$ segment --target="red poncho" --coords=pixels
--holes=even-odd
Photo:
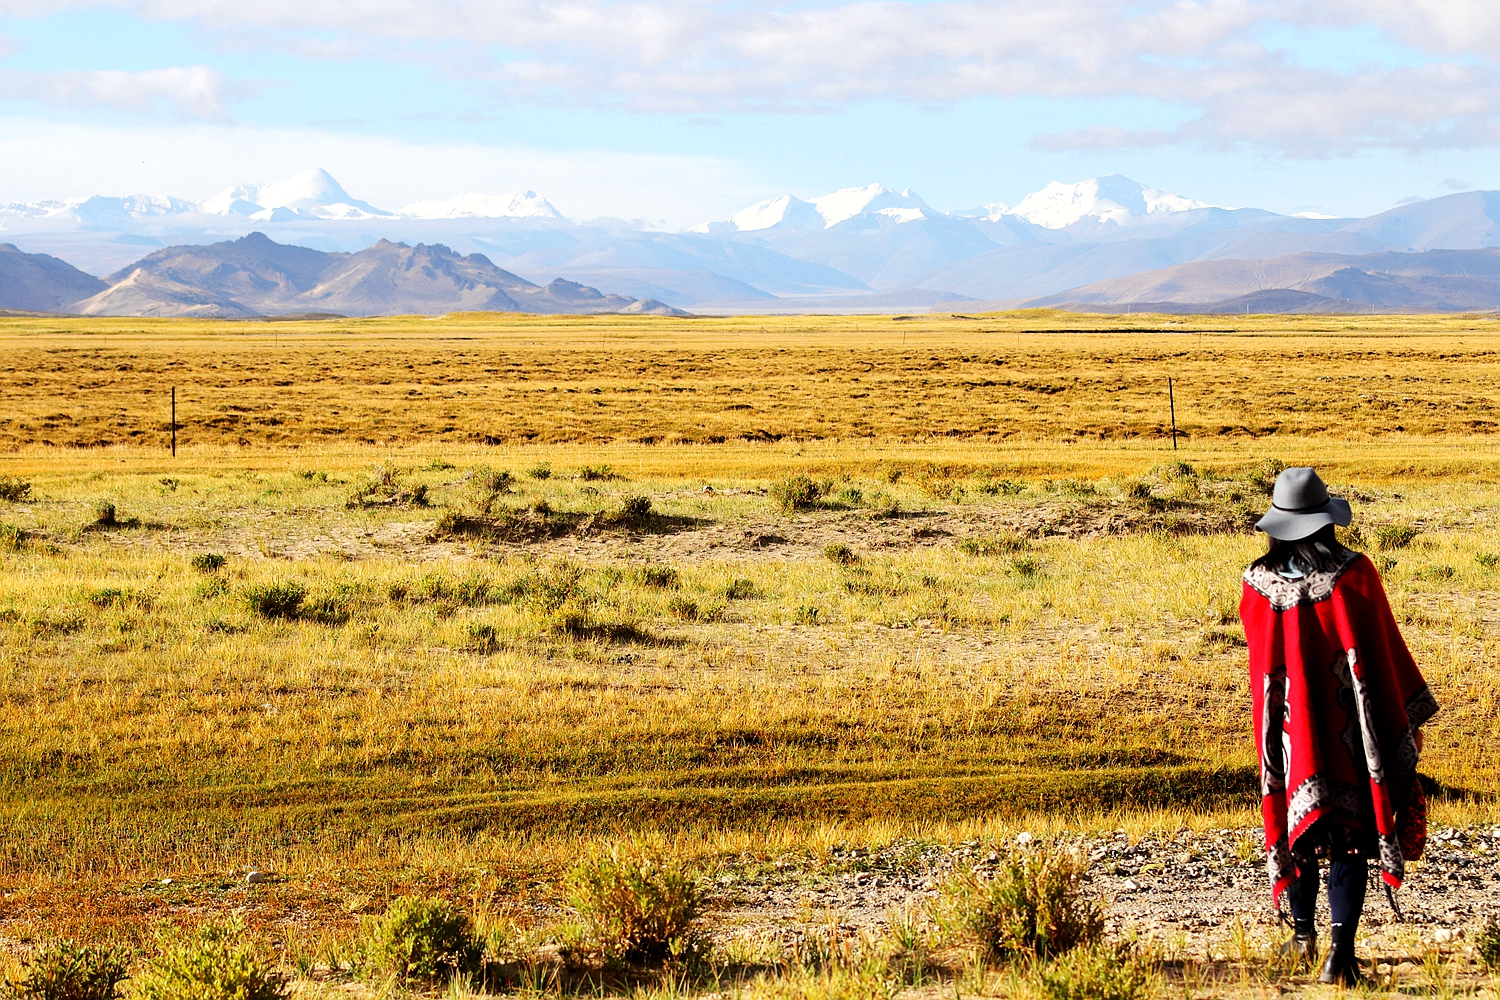
[[[1299,841],[1320,819],[1366,833],[1372,814],[1385,882],[1398,888],[1404,876],[1404,859],[1398,832],[1399,813],[1411,799],[1418,760],[1415,733],[1438,709],[1399,632],[1375,568],[1366,557],[1349,551],[1336,569],[1289,580],[1262,565],[1246,571],[1240,611],[1249,649],[1249,667],[1259,751],[1267,864],[1276,900],[1295,876]]]

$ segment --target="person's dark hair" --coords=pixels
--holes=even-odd
[[[1335,526],[1329,523],[1308,537],[1294,541],[1286,541],[1268,537],[1268,550],[1252,565],[1265,567],[1274,571],[1287,567],[1293,568],[1300,574],[1331,571],[1343,564],[1349,550],[1338,541]]]

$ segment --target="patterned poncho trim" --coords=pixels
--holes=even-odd
[[[1290,580],[1265,566],[1254,565],[1246,572],[1240,611],[1246,632],[1259,757],[1268,872],[1277,901],[1296,875],[1296,857],[1311,855],[1298,841],[1322,819],[1372,836],[1378,845],[1383,879],[1398,889],[1406,872],[1397,825],[1411,796],[1418,760],[1414,732],[1439,709],[1402,639],[1374,566],[1361,554],[1345,551],[1336,567]]]

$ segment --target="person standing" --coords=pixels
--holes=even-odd
[[[1313,965],[1317,958],[1315,919],[1320,859],[1328,862],[1328,897],[1331,914],[1330,946],[1320,981],[1352,985],[1361,979],[1354,944],[1368,880],[1368,859],[1378,859],[1382,878],[1393,891],[1401,886],[1407,861],[1420,857],[1426,840],[1426,809],[1417,770],[1423,726],[1439,708],[1400,634],[1375,567],[1368,558],[1341,545],[1335,530],[1352,522],[1348,501],[1331,496],[1315,469],[1284,469],[1274,485],[1272,507],[1255,526],[1269,537],[1268,551],[1246,569],[1240,611],[1248,648],[1268,871],[1278,912],[1284,894],[1293,918],[1294,936],[1286,950]]]

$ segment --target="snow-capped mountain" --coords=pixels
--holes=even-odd
[[[828,222],[818,211],[814,204],[790,195],[785,195],[758,203],[731,216],[730,222],[736,230],[746,232],[763,230],[778,226],[794,229],[811,230],[826,228]],[[708,226],[699,226],[696,231],[708,231]]]
[[[135,195],[121,198],[103,196],[13,204],[0,207],[0,229],[6,228],[5,218],[48,220],[91,227],[128,224],[130,220],[168,220],[173,216],[216,216],[240,218],[253,222],[486,219],[491,218],[530,218],[560,220],[564,218],[548,200],[530,190],[494,196],[466,192],[446,201],[420,200],[392,213],[353,197],[324,169],[313,168],[272,184],[237,184],[202,202],[170,197]]]
[[[1192,200],[1173,193],[1145,186],[1120,175],[1109,175],[1072,184],[1052,182],[1040,190],[1029,194],[1013,207],[998,204],[991,206],[990,219],[997,220],[1003,215],[1012,215],[1048,229],[1061,229],[1087,218],[1127,225],[1144,217],[1214,207],[1206,203]]]
[[[898,192],[878,184],[842,189],[807,201],[788,194],[759,203],[734,214],[726,224],[706,224],[694,228],[698,232],[730,231],[749,232],[775,228],[805,230],[831,227],[858,216],[881,216],[900,222],[947,217],[983,219],[994,223],[1009,215],[1048,229],[1061,229],[1088,218],[1124,226],[1151,216],[1214,207],[1173,193],[1146,186],[1116,174],[1069,184],[1054,182],[1026,196],[1014,207],[997,202],[975,210],[939,214],[910,189]]]
[[[358,220],[396,217],[394,213],[386,212],[350,196],[328,172],[320,168],[313,168],[276,183],[264,185],[237,185],[202,203],[198,210],[206,214],[227,215],[244,215],[256,221],[289,221],[294,219]]]
[[[899,192],[888,189],[877,183],[858,188],[842,189],[814,199],[812,203],[829,227],[861,214],[882,214],[903,222],[936,214],[922,199],[909,189]]]
[[[415,202],[400,209],[398,214],[408,218],[428,220],[470,218],[538,218],[561,219],[561,215],[547,200],[530,190],[497,196],[490,196],[469,192],[445,201],[423,200]]]
[[[755,232],[774,228],[812,231],[829,228],[860,215],[879,215],[903,222],[940,215],[909,189],[897,192],[876,183],[862,187],[841,189],[808,201],[787,194],[755,204],[734,214],[727,223],[702,224],[693,228],[691,232]]]
[[[9,213],[19,218],[64,220],[85,224],[95,224],[108,220],[165,216],[196,211],[195,203],[176,198],[142,195],[119,197],[96,196],[80,198],[11,204],[0,209],[0,213]]]

